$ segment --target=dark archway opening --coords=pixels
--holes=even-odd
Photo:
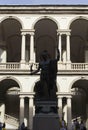
[[[57,41],[57,26],[55,22],[47,18],[45,18],[40,20],[35,24],[35,28],[34,26],[35,30],[35,47],[36,57],[36,61],[39,62],[39,57],[42,52],[42,51],[47,50],[49,53],[51,57],[51,58],[55,58],[56,54],[56,49],[58,44]]]
[[[18,84],[15,80],[11,79],[5,79],[1,81],[0,84],[0,104],[5,104],[5,113],[4,114],[14,117],[18,119],[19,119],[19,102],[20,102],[18,93],[20,90],[20,88]]]
[[[88,52],[87,54],[88,50],[88,20],[87,20],[80,18],[78,19],[77,19],[71,23],[70,27],[71,31],[71,52],[70,50],[71,54],[71,61],[77,63],[83,63],[87,62],[87,58]]]
[[[81,118],[86,122],[87,117],[88,118],[86,113],[87,107],[86,107],[88,103],[88,95],[87,97],[88,93],[88,80],[84,79],[81,79],[77,81],[73,84],[72,89],[73,94],[72,101],[72,117],[73,119],[77,118]]]
[[[1,62],[5,61],[4,62],[8,61],[6,62],[20,62],[21,58],[21,31],[20,31],[22,27],[20,22],[13,18],[8,18],[4,20],[0,23],[0,48],[2,52],[3,53],[7,53],[3,55],[5,56],[3,58],[1,53],[1,58],[2,56]]]

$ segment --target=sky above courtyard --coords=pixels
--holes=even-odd
[[[88,5],[88,0],[0,0],[0,5]]]

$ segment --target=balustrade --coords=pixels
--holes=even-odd
[[[19,120],[16,118],[6,114],[4,116],[5,122],[15,126],[18,127],[19,125]]]
[[[0,70],[13,70],[11,71],[16,70],[32,70],[30,69],[36,70],[38,67],[38,63],[25,63],[25,64],[24,68],[21,68],[21,63],[15,62],[11,63],[13,62],[8,62],[6,63],[0,63]],[[88,70],[88,63],[63,63],[59,62],[58,65],[58,71],[61,70],[75,70],[73,71],[78,70]]]

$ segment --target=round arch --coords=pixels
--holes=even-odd
[[[43,16],[38,18],[33,22],[32,26],[33,30],[37,22],[44,19],[48,19],[54,22],[57,26],[57,31],[59,27],[58,22],[57,20],[51,17],[47,16]]]
[[[39,78],[37,79],[33,82],[33,83],[31,87],[31,92],[34,92],[34,88],[36,83],[41,79]]]
[[[74,17],[73,20],[72,18],[69,24],[68,28],[71,29],[71,36],[70,41],[71,55],[71,61],[77,63],[75,62],[79,63],[82,62],[80,63],[85,63],[86,61],[85,57],[86,59],[86,52],[85,50],[87,49],[85,49],[87,45],[88,28],[88,19],[87,17],[79,16],[78,17]],[[76,53],[75,51],[76,49]]]
[[[69,90],[70,91],[72,92],[72,120],[73,119],[80,117],[81,120],[81,118],[86,121],[87,120],[86,113],[86,105],[88,102],[88,95],[87,97],[88,93],[88,78],[83,76],[79,76],[81,77],[77,77],[70,83]],[[71,90],[72,88],[72,91]]]
[[[76,16],[78,17],[74,17],[69,23],[67,28],[70,29],[70,27],[73,21],[74,22],[76,20],[81,19],[88,20],[88,18],[83,16]]]
[[[18,85],[20,89],[21,92],[22,90],[22,86],[19,80],[16,78],[12,76],[6,76],[2,78],[1,77],[0,82],[1,82],[7,79],[12,80],[14,80]]]
[[[15,16],[5,16],[7,17],[3,17],[0,21],[1,24],[4,20],[11,19],[13,19],[17,21],[21,24],[22,30],[24,27],[22,20]]]
[[[58,41],[57,34],[58,26],[55,21],[48,17],[43,17],[39,19],[38,19],[34,25],[33,25],[35,29],[35,42],[36,40],[35,45],[36,59],[37,63],[39,60],[39,56],[43,50],[47,50],[51,56],[51,58],[55,58],[56,54],[56,48],[58,45],[57,39]],[[48,44],[51,44],[51,47],[49,47],[50,45]]]
[[[60,86],[58,82],[59,81],[56,82],[57,88],[57,93],[60,92]]]
[[[0,89],[1,93],[0,94],[0,101],[3,105],[4,104],[5,111],[2,112],[3,115],[6,114],[16,118],[19,119],[19,106],[20,100],[18,92],[20,92],[21,85],[17,78],[16,78],[12,76],[7,75],[9,76],[5,76],[1,78],[0,79]],[[12,106],[14,106],[13,109],[12,108],[11,110]],[[16,104],[15,106],[13,105]]]
[[[10,16],[2,18],[2,20],[0,22],[0,27],[1,33],[0,37],[1,37],[0,39],[5,46],[5,49],[6,53],[5,58],[3,56],[2,60],[4,59],[6,60],[4,61],[15,62],[20,62],[21,56],[21,32],[22,26],[23,26],[21,21],[16,17]],[[16,48],[17,51],[16,52],[14,48]],[[1,49],[3,51],[4,51],[2,47]]]
[[[73,85],[76,81],[84,79],[84,80],[88,80],[86,78],[82,77],[78,77],[76,78],[71,82],[69,86],[69,90],[67,91],[71,92],[71,89]]]
[[[34,88],[36,83],[41,79],[39,77],[38,79],[34,81],[31,87],[31,92],[34,92]],[[60,87],[58,86],[60,86],[58,82],[56,82],[57,90],[58,93],[60,91]]]

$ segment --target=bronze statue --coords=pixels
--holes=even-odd
[[[31,74],[35,74],[40,71],[41,71],[40,76],[40,80],[41,88],[42,88],[46,85],[48,89],[49,98],[51,96],[50,93],[51,89],[55,86],[56,86],[56,82],[57,68],[57,62],[59,59],[60,53],[59,55],[59,50],[57,50],[57,58],[55,59],[51,59],[49,54],[47,50],[44,50],[40,56],[40,60],[39,65],[37,70],[31,72]]]

